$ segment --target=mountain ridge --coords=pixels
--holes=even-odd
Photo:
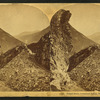
[[[43,31],[34,32],[30,32],[26,34],[21,35],[20,33],[20,36],[16,36],[16,38],[23,42],[27,44],[35,43],[39,41],[41,37],[45,35],[45,34],[49,32],[50,28],[51,27],[48,27],[42,30]]]
[[[24,44],[22,42],[18,40],[14,37],[8,33],[4,31],[4,30],[0,28],[0,40],[1,52],[4,53],[9,50],[17,46],[17,45]]]
[[[97,32],[93,34],[88,36],[88,38],[89,38],[99,44],[100,44],[100,32]]]

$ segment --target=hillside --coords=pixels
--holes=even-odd
[[[96,32],[98,33],[95,33],[87,37],[89,38],[99,44],[100,44],[100,32]]]
[[[76,53],[69,58],[69,65],[68,72],[69,72],[82,62],[84,60],[92,54],[98,49],[98,46],[97,45],[93,45],[88,47],[84,49],[83,49],[77,53]]]
[[[3,53],[17,46],[18,45],[22,44],[23,43],[12,36],[8,33],[1,29],[0,30],[0,49],[1,53]]]
[[[27,44],[34,43],[38,42],[42,36],[49,32],[50,28],[48,26],[47,28],[39,32],[28,32],[20,33],[19,35],[15,36],[16,38],[23,42]]]
[[[40,66],[39,64],[35,63],[34,57],[34,53],[33,55],[30,50],[25,46],[19,46],[21,47],[17,47],[9,51],[4,54],[5,57],[4,57],[0,56],[0,58],[2,57],[2,59],[0,59],[0,62],[3,61],[2,64],[5,64],[1,66],[3,67],[1,68],[0,69],[0,81],[4,82],[6,86],[7,86],[11,89],[15,91],[49,91],[50,89],[50,72],[47,71],[41,67]]]
[[[95,50],[95,51],[90,54],[91,55],[84,59],[84,60],[71,70],[70,70],[69,74],[70,78],[74,81],[79,85],[82,86],[80,87],[87,91],[100,91],[100,83],[99,85],[100,81],[100,48],[96,49]],[[80,57],[76,57],[79,58],[80,60]],[[85,51],[84,53],[86,53]]]
[[[83,49],[84,49],[91,45],[96,44],[95,41],[93,41],[87,37],[83,35],[83,34],[79,32],[71,26],[70,27],[70,28],[72,40],[73,47],[76,53]]]

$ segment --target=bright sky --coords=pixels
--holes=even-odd
[[[40,10],[32,6],[23,5],[19,5],[13,4],[14,5],[8,4],[10,5],[0,5],[0,28],[1,28],[7,32],[12,35],[16,35],[23,32],[29,31],[29,32],[31,31],[36,32],[42,30],[48,26],[49,24],[49,20],[47,16]]]
[[[70,24],[80,32],[84,34],[85,35],[90,35],[96,32],[100,32],[100,4],[86,4],[64,3],[58,3],[60,4],[54,3],[44,3],[46,4],[40,3],[42,4],[36,3],[32,3],[28,4],[27,3],[23,4],[9,4],[9,6],[0,6],[0,27],[2,28],[11,34],[14,35],[18,34],[25,31],[36,31],[41,30],[48,26],[50,20],[54,14],[54,13],[60,9],[70,10],[70,11],[72,14],[72,16],[70,20]],[[1,5],[3,5],[2,3]]]
[[[50,21],[50,18],[51,20],[53,14],[60,9],[70,10],[70,11],[72,14],[72,16],[70,20],[70,24],[77,30],[85,35],[90,35],[97,32],[100,32],[100,3],[96,4],[95,3],[93,4],[89,3],[91,4],[87,3],[88,4],[83,4],[77,3],[79,4],[73,3],[61,3],[57,4],[29,4],[36,7],[43,11],[48,17]]]

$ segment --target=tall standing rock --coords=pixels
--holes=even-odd
[[[28,47],[31,51],[35,53],[35,60],[38,65],[45,68],[46,70],[50,71],[50,37],[49,39],[50,32],[49,32],[41,38],[38,43],[33,43],[29,45],[28,46]]]
[[[32,44],[28,46],[32,51],[36,53],[35,58],[37,63],[39,64],[51,72],[51,88],[51,89],[55,90],[52,87],[56,87],[57,89],[61,90],[61,83],[65,83],[69,80],[69,76],[67,75],[67,71],[69,63],[69,59],[68,61],[70,55],[72,55],[73,51],[73,47],[71,43],[70,28],[70,26],[68,22],[71,16],[71,13],[68,11],[62,10],[62,9],[60,10],[52,17],[50,25],[50,32],[49,32],[41,38],[39,42],[36,44]]]

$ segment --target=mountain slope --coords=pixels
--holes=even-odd
[[[91,91],[100,91],[100,48],[97,49],[86,58],[74,68],[69,72],[69,74],[70,78],[83,88],[84,90]],[[86,53],[85,51],[84,53]]]
[[[4,30],[0,29],[0,47],[1,53],[3,53],[9,50],[10,49],[11,49],[17,46],[18,45],[22,44],[22,42],[18,40],[6,32]]]
[[[84,49],[91,45],[96,44],[95,42],[85,36],[81,33],[79,32],[71,26],[70,25],[70,29],[71,33],[70,31],[71,34],[73,47],[76,53],[83,49]]]
[[[95,33],[87,37],[89,38],[99,44],[100,44],[100,32],[96,32],[98,33]]]
[[[69,72],[73,69],[84,60],[92,54],[98,49],[98,46],[97,45],[94,45],[90,46],[84,49],[73,55],[69,58],[69,65],[68,72]]]
[[[6,56],[1,58],[0,61],[3,61],[4,65],[3,64],[1,69],[0,67],[0,81],[4,82],[7,86],[10,86],[8,87],[15,91],[49,91],[50,89],[50,72],[46,70],[41,67],[40,66],[39,64],[35,63],[34,58],[34,54],[32,54],[30,50],[25,46],[22,46],[14,48],[13,49],[5,53]]]
[[[39,32],[34,32],[36,33],[32,32],[30,32],[26,33],[28,32],[22,34],[21,32],[18,36],[15,37],[18,39],[23,42],[27,44],[34,43],[38,42],[42,36],[49,32],[50,28],[51,27],[47,27],[47,28]]]

